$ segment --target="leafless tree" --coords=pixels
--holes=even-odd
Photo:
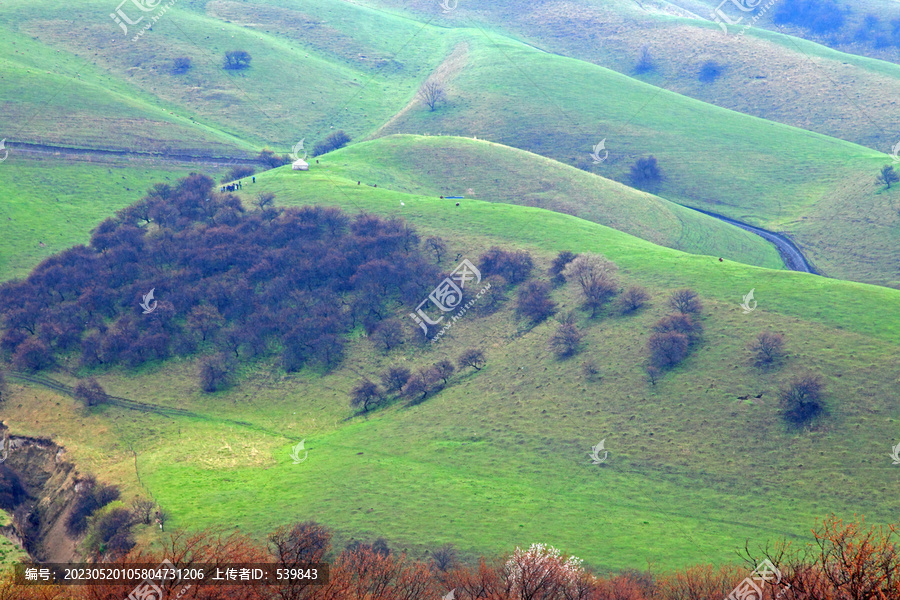
[[[632,286],[625,290],[625,292],[621,295],[617,301],[618,308],[622,314],[627,314],[635,311],[641,308],[649,298],[648,292],[642,287],[636,286]]]
[[[274,202],[275,198],[275,194],[271,192],[260,192],[256,197],[255,202],[254,202],[259,209],[263,210]]]
[[[759,334],[755,341],[751,346],[751,350],[756,354],[756,366],[762,366],[772,364],[784,356],[784,335],[767,331]]]
[[[387,393],[399,392],[412,376],[410,369],[403,367],[392,367],[381,374],[381,381]]]
[[[556,354],[558,358],[566,358],[572,356],[577,352],[584,335],[573,323],[565,323],[560,325],[557,330],[551,338],[549,344],[551,350]]]
[[[454,373],[455,369],[454,365],[448,360],[445,359],[440,361],[434,365],[437,374],[446,386],[450,377]]]
[[[483,350],[477,349],[469,349],[462,353],[458,359],[458,364],[461,369],[467,367],[472,367],[478,370],[484,367],[486,361]]]
[[[437,263],[440,264],[443,255],[447,249],[446,244],[442,238],[435,236],[431,236],[425,239],[426,248],[434,253]]]
[[[891,183],[900,181],[900,176],[895,171],[893,166],[889,165],[884,165],[876,178],[876,182],[883,185],[890,189]]]
[[[361,406],[364,412],[368,412],[370,406],[379,404],[384,399],[384,395],[381,389],[374,383],[367,379],[362,379],[351,392],[351,407]]]
[[[131,511],[137,521],[144,524],[151,524],[151,517],[155,504],[151,501],[140,497],[136,497],[132,500],[131,507]]]
[[[445,100],[445,88],[443,82],[437,79],[428,79],[418,91],[418,96],[428,105],[431,111],[434,111],[438,102]]]
[[[585,307],[591,309],[592,319],[597,313],[617,292],[617,285],[612,274],[617,270],[617,266],[603,255],[586,253],[579,255],[568,263],[564,269],[563,274],[567,281],[573,281],[579,283],[585,298]]]
[[[669,301],[671,307],[683,314],[693,313],[698,314],[702,311],[702,303],[695,291],[688,289],[680,289],[673,293]]]
[[[96,406],[103,403],[107,400],[107,395],[97,380],[93,378],[89,378],[83,381],[79,381],[76,385],[73,392],[76,399],[80,400],[88,407]]]

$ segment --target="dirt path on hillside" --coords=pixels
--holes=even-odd
[[[723,221],[755,234],[775,245],[779,252],[786,267],[790,270],[812,274],[821,275],[808,261],[801,251],[787,235],[773,232],[760,228],[714,213],[688,206],[680,205],[690,209]]]
[[[429,75],[428,79],[434,79],[444,82],[445,88],[449,87],[449,83],[460,73],[468,61],[469,45],[464,42],[460,42],[441,64]],[[365,139],[365,141],[376,139],[384,135],[389,135],[388,129],[421,102],[417,93],[409,102],[409,103],[387,121],[377,130]]]
[[[173,154],[142,152],[120,149],[75,148],[13,141],[6,140],[6,149],[12,154],[18,153],[49,156],[94,157],[121,157],[148,160],[158,160],[177,163],[202,164],[213,166],[238,165],[259,166],[259,162],[249,156],[237,157],[201,155]]]

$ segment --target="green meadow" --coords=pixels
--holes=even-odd
[[[752,547],[782,537],[806,543],[817,518],[863,514],[871,524],[896,520],[899,472],[888,456],[898,439],[900,388],[900,191],[875,184],[877,170],[892,161],[881,141],[897,117],[890,103],[900,79],[897,65],[842,53],[777,33],[753,29],[724,56],[725,76],[707,87],[697,84],[695,67],[724,48],[718,27],[664,1],[570,2],[529,6],[502,0],[476,11],[441,15],[437,2],[293,0],[180,2],[135,43],[112,22],[107,0],[8,0],[0,8],[1,133],[11,151],[0,167],[0,281],[25,277],[42,259],[89,240],[91,229],[152,187],[199,171],[220,180],[228,158],[256,155],[263,147],[286,153],[302,139],[307,151],[333,131],[344,130],[354,139],[348,147],[309,160],[310,171],[262,170],[237,193],[250,212],[259,193],[273,192],[276,206],[320,205],[404,219],[424,238],[439,235],[448,245],[445,262],[477,258],[492,246],[531,252],[539,280],[560,251],[601,253],[617,264],[620,286],[643,285],[651,295],[647,306],[626,317],[610,309],[590,320],[572,283],[553,289],[559,318],[571,312],[586,335],[578,355],[561,361],[547,347],[558,320],[531,326],[515,315],[515,287],[494,315],[466,314],[437,345],[411,341],[386,354],[356,331],[341,365],[328,373],[309,368],[287,375],[273,357],[241,362],[235,387],[209,395],[198,386],[198,355],[137,367],[78,369],[73,359],[45,374],[68,384],[93,375],[111,395],[192,411],[194,416],[164,416],[106,405],[87,410],[68,397],[11,377],[12,397],[0,406],[0,416],[15,434],[51,437],[84,472],[122,487],[124,499],[151,497],[171,515],[170,527],[236,529],[259,540],[284,524],[313,519],[333,528],[337,546],[384,536],[392,548],[423,559],[432,548],[451,542],[469,560],[542,541],[572,553],[600,572],[730,562],[748,540]],[[400,398],[362,416],[348,406],[356,382],[398,365],[421,369],[475,347],[485,350],[487,366],[455,372],[446,388],[413,407]],[[703,302],[703,340],[685,361],[654,384],[646,378],[647,342],[674,289],[696,289]],[[793,376],[818,374],[825,384],[826,414],[803,429],[787,427],[779,411],[778,392]],[[785,270],[775,248],[754,235],[686,207],[698,208],[789,235],[826,278]],[[786,361],[767,370],[754,366],[748,345],[763,331],[779,332],[786,339]],[[16,143],[134,152],[128,158],[17,153]],[[640,190],[628,178],[636,159],[656,156],[664,177]],[[663,69],[640,76],[630,70],[643,31]],[[442,80],[447,97],[431,112],[415,95],[429,76]],[[248,69],[223,70],[223,53],[242,48],[254,57]],[[876,124],[854,112],[844,93],[856,85]],[[147,156],[151,152],[205,156],[212,162],[191,165]],[[603,440],[609,461],[593,465],[588,452]],[[309,456],[296,465],[289,453],[302,440]],[[739,303],[753,289],[758,306],[746,314]],[[589,153],[602,140],[609,155],[596,164]],[[394,306],[390,315],[406,322],[412,307]],[[190,57],[192,69],[176,75],[172,63]],[[155,528],[141,528],[140,541],[160,541]],[[854,81],[821,92],[825,80]],[[598,365],[598,377],[584,375],[586,361]],[[4,545],[0,562],[16,554]]]
[[[177,360],[127,373],[116,370],[96,374],[110,393],[147,402],[188,408],[205,416],[202,420],[154,417],[107,407],[85,415],[68,399],[21,389],[22,404],[6,416],[24,433],[51,432],[84,468],[126,483],[126,493],[150,494],[172,513],[174,526],[234,526],[259,538],[286,521],[315,519],[334,527],[342,541],[383,535],[395,546],[420,557],[431,547],[450,541],[471,557],[541,540],[566,549],[601,570],[728,561],[747,539],[758,544],[784,535],[805,541],[815,520],[830,512],[863,513],[874,522],[889,522],[898,508],[888,492],[897,481],[885,451],[896,440],[897,322],[872,320],[871,314],[897,314],[900,291],[739,264],[662,248],[601,225],[541,209],[467,200],[458,207],[441,199],[361,186],[322,171],[294,172],[284,168],[259,176],[257,187],[277,193],[279,205],[318,203],[408,219],[422,234],[442,234],[452,250],[473,258],[490,245],[529,249],[544,269],[557,250],[602,252],[618,264],[623,284],[640,284],[652,291],[651,304],[634,316],[577,317],[588,333],[582,354],[560,362],[546,348],[553,321],[531,328],[515,320],[510,304],[490,318],[467,317],[436,347],[407,346],[386,356],[364,339],[355,340],[344,364],[331,374],[304,372],[287,376],[266,361],[244,365],[238,388],[211,396],[199,393],[193,360]],[[481,372],[459,372],[445,390],[413,408],[398,401],[365,417],[352,417],[347,394],[357,380],[395,364],[423,367],[475,345],[485,348],[489,363]],[[666,294],[682,285],[696,288],[706,305],[704,343],[688,360],[653,386],[644,378],[645,341],[652,323],[667,313]],[[778,415],[777,388],[793,374],[810,370],[826,379],[829,417],[807,431],[787,429]],[[762,329],[784,333],[790,356],[783,367],[763,372],[752,366],[747,345]],[[569,285],[554,292],[561,311],[577,310],[577,296]],[[608,464],[592,465],[587,453],[603,438],[610,453]],[[753,286],[760,307],[747,316],[739,308],[740,299]],[[308,460],[293,465],[288,452],[301,438],[309,451]],[[580,372],[583,360],[595,360],[602,379],[588,382]],[[130,449],[135,449],[142,490],[137,481]],[[253,427],[240,427],[225,419],[247,421]]]

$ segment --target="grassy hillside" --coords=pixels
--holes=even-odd
[[[421,555],[428,548],[451,541],[467,553],[495,552],[540,540],[564,548],[600,569],[666,567],[731,560],[747,538],[756,543],[782,535],[806,537],[814,519],[830,511],[864,513],[873,522],[889,522],[900,508],[890,491],[898,478],[886,455],[895,443],[900,366],[896,357],[899,323],[870,316],[898,314],[900,291],[748,266],[663,248],[603,226],[537,208],[467,200],[459,206],[434,198],[360,185],[322,169],[303,173],[281,169],[261,175],[245,197],[263,189],[276,192],[279,204],[317,203],[405,218],[424,235],[439,234],[450,241],[450,250],[474,259],[491,244],[531,250],[541,272],[558,250],[602,252],[618,263],[623,283],[647,285],[653,297],[647,309],[628,317],[609,315],[590,323],[579,313],[588,338],[578,357],[559,362],[546,350],[553,322],[529,329],[513,320],[510,304],[489,318],[467,315],[437,347],[406,346],[386,356],[364,339],[355,340],[342,367],[328,375],[305,371],[287,377],[265,361],[244,366],[240,388],[211,396],[198,393],[194,361],[177,360],[129,373],[117,370],[97,375],[110,393],[156,403],[186,407],[208,416],[205,420],[168,419],[106,407],[85,415],[69,400],[21,386],[3,413],[14,432],[50,434],[69,449],[81,468],[126,483],[126,496],[139,491],[128,449],[136,449],[141,481],[173,516],[173,525],[222,525],[258,535],[291,520],[316,519],[336,528],[342,541],[384,535],[394,547]],[[391,365],[425,366],[473,346],[484,347],[489,363],[482,371],[457,374],[447,389],[415,408],[394,404],[368,417],[348,420],[347,393],[357,380]],[[683,285],[698,289],[706,306],[704,343],[684,364],[651,387],[642,371],[648,327],[667,312],[665,296]],[[793,374],[809,369],[825,376],[829,416],[809,431],[788,430],[779,419],[775,398],[779,386]],[[783,368],[762,372],[751,366],[746,344],[763,328],[782,332],[791,355]],[[588,451],[603,438],[611,454],[607,465],[591,466]],[[579,304],[572,287],[553,292],[563,311]],[[303,438],[309,451],[309,460],[294,466],[287,454]],[[738,302],[753,287],[760,306],[750,315],[742,314]],[[582,361],[596,360],[603,379],[589,382],[581,373]],[[244,420],[254,427],[241,427],[223,419]]]
[[[783,2],[765,12],[760,10],[743,13],[730,4],[722,9],[731,20],[743,15],[743,21],[730,27],[728,36],[709,18],[713,10],[721,4],[721,0],[629,1],[571,0],[567,2],[534,2],[523,5],[517,2],[461,3],[451,14],[439,16],[449,26],[479,25],[498,29],[545,50],[600,65],[678,93],[725,108],[858,143],[885,152],[898,140],[893,137],[900,123],[890,101],[900,90],[900,66],[872,58],[897,60],[897,48],[891,47],[857,56],[863,47],[858,44],[841,44],[838,51],[828,48],[829,36],[813,36],[818,43],[784,34],[804,35],[800,28],[772,28],[771,15]],[[373,0],[374,5],[412,14],[424,21],[436,15],[432,1]],[[854,21],[861,21],[865,14],[877,15],[884,29],[898,12],[894,4],[875,0],[867,9],[853,3]],[[713,82],[700,79],[701,68],[708,61],[716,62],[722,73]],[[636,68],[644,47],[650,52],[652,68],[642,71]],[[758,15],[757,26],[737,35]]]
[[[784,265],[775,248],[757,236],[707,216],[654,196],[533,154],[489,142],[460,138],[405,136],[391,136],[374,141],[354,145],[323,157],[320,164],[327,173],[402,192],[434,196],[462,195],[468,198],[543,208],[599,223],[661,245],[697,254],[715,255],[750,264],[779,269]]]
[[[816,266],[829,276],[894,286],[900,285],[898,201],[875,185],[873,176],[890,157],[874,150],[701,103],[583,61],[553,55],[470,24],[461,13],[408,19],[397,13],[346,3],[179,3],[137,42],[125,37],[112,21],[95,18],[109,9],[99,0],[77,4],[46,0],[38,9],[20,0],[1,7],[11,42],[3,49],[12,88],[26,90],[12,95],[3,131],[11,130],[10,139],[58,143],[228,153],[271,146],[285,152],[302,138],[308,148],[334,130],[344,129],[355,139],[401,132],[477,136],[587,169],[624,183],[630,166],[640,156],[657,156],[666,179],[652,191],[664,198],[791,234]],[[809,43],[762,34],[728,41],[736,50],[762,42],[795,52],[792,59],[774,60],[772,53],[745,52],[748,61],[728,67],[716,93],[758,100],[730,77],[739,71],[757,76],[750,63],[774,70],[763,82],[789,72],[773,87],[773,103],[797,106],[797,114],[815,122],[840,121],[855,130],[865,121],[889,129],[894,116],[888,105],[897,66],[841,55]],[[798,51],[809,64],[821,62],[857,70],[815,70],[836,81],[850,81],[861,90],[879,90],[879,99],[859,97],[868,109],[824,114],[805,100],[822,85],[793,76]],[[692,73],[701,57],[671,40],[694,40],[683,28],[722,36],[714,25],[698,26],[661,8],[621,29],[634,32],[652,19],[667,50],[686,56],[685,73]],[[449,100],[432,113],[414,100],[417,87],[435,70],[446,79]],[[228,49],[244,49],[254,57],[249,69],[223,70],[222,57]],[[610,159],[596,167],[588,156],[593,145],[605,139]],[[628,2],[616,2],[602,16],[614,25],[622,21]],[[190,57],[193,67],[183,75],[171,72],[175,57]],[[554,13],[543,3],[531,19],[538,22]],[[505,16],[513,4],[498,3],[491,14]],[[24,77],[39,77],[48,85],[24,86]],[[847,106],[825,94],[821,107]],[[648,74],[647,81],[663,86],[666,74]],[[623,57],[628,53],[614,45],[607,51]],[[790,102],[780,99],[787,89],[797,96]],[[719,56],[717,48],[694,44]],[[651,53],[664,44],[650,41]]]
[[[355,6],[316,2],[305,13],[299,3],[287,8],[282,3],[250,4],[223,1],[206,3],[180,1],[137,41],[132,41],[137,25],[126,36],[108,16],[110,8],[101,0],[86,0],[76,4],[47,0],[36,10],[20,0],[0,7],[5,37],[13,42],[0,51],[15,79],[3,85],[19,86],[26,76],[33,85],[38,80],[37,67],[47,84],[11,96],[11,109],[0,120],[0,130],[17,132],[11,139],[67,142],[71,145],[92,145],[159,149],[163,147],[220,150],[214,146],[226,143],[239,149],[271,145],[286,151],[304,137],[308,148],[335,128],[343,128],[354,137],[375,129],[405,103],[421,82],[447,52],[449,43],[436,28]],[[226,50],[245,49],[253,58],[249,68],[235,71],[222,69]],[[173,74],[173,60],[178,57],[190,58],[193,66],[187,73]],[[22,125],[23,116],[30,117],[29,126]]]
[[[894,190],[882,192],[873,181],[876,173],[890,158],[871,149],[700,103],[584,62],[538,52],[531,47],[494,37],[492,43],[470,48],[468,63],[448,86],[449,101],[433,113],[421,105],[401,116],[384,133],[438,133],[483,138],[581,166],[609,178],[626,182],[630,167],[638,157],[652,155],[658,158],[664,179],[653,191],[661,197],[768,228],[790,233],[817,267],[830,276],[894,285],[900,280],[896,250],[900,229]],[[597,167],[588,156],[594,144],[604,139],[610,158]],[[850,198],[858,210],[854,216],[840,209]],[[871,215],[872,223],[862,222],[858,214]]]
[[[90,238],[90,230],[117,210],[140,199],[151,185],[158,182],[173,181],[193,170],[211,172],[201,166],[143,162],[93,162],[85,160],[64,160],[57,157],[33,157],[12,151],[0,167],[0,183],[7,191],[0,206],[0,280],[24,276],[43,259],[74,245],[87,243]]]

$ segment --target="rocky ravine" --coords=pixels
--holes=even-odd
[[[0,533],[22,546],[34,560],[45,562],[76,562],[78,558],[77,547],[78,540],[73,538],[66,532],[65,521],[78,489],[78,474],[73,464],[62,460],[65,450],[48,439],[34,438],[10,435],[5,424],[0,424],[0,431],[8,449],[7,458],[0,465],[0,507],[13,515],[12,524],[1,529]]]

